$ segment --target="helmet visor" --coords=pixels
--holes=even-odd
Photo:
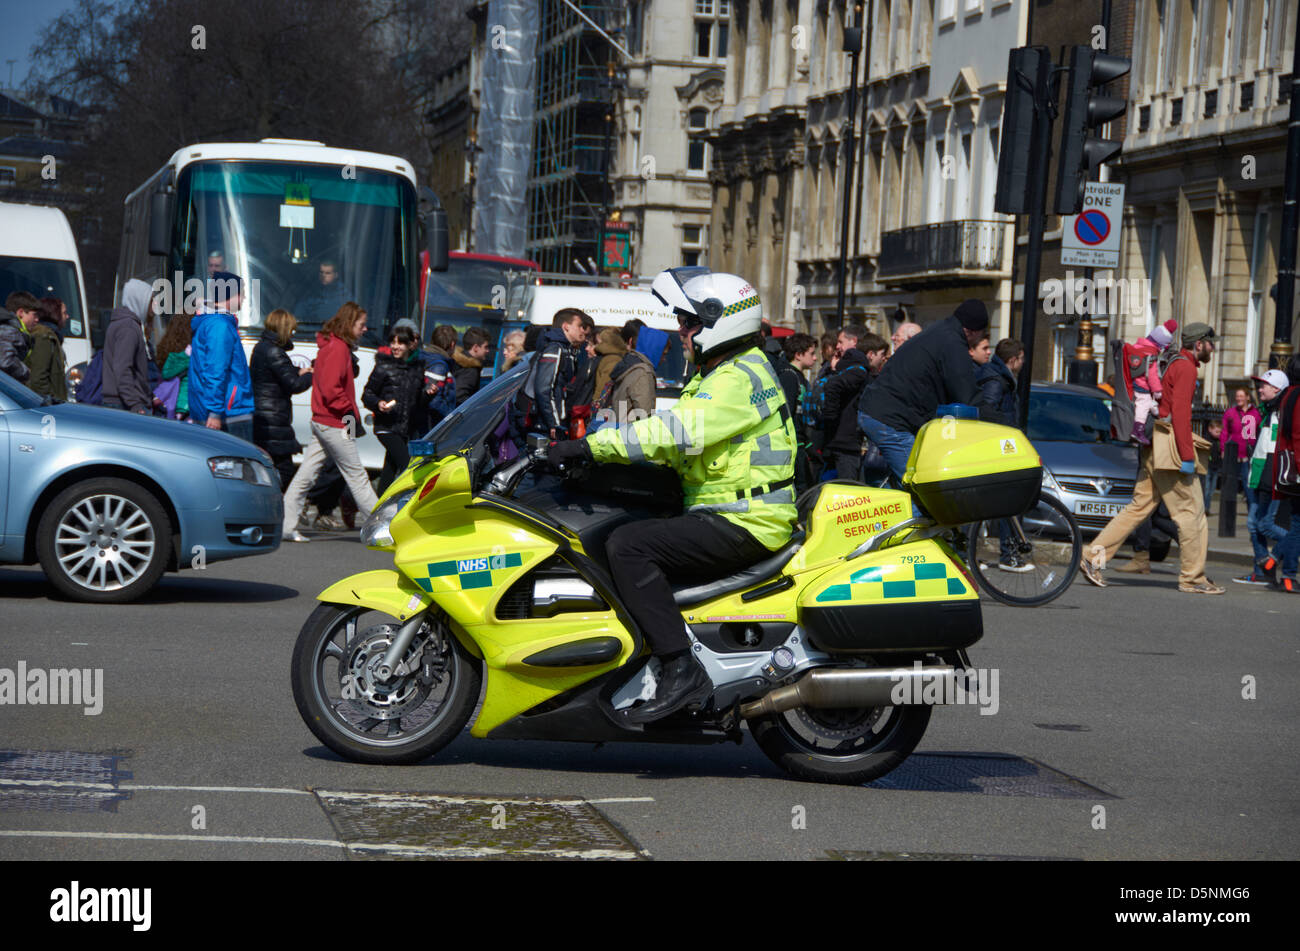
[[[650,292],[662,303],[676,314],[680,320],[685,316],[690,322],[699,321],[701,317],[695,303],[686,293],[685,285],[695,278],[712,273],[710,267],[690,266],[669,269],[662,272],[655,278]]]

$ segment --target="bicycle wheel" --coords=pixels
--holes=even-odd
[[[1041,494],[1036,506],[1018,518],[1023,534],[1023,541],[1011,520],[992,520],[973,524],[968,531],[968,565],[982,588],[994,599],[1011,606],[1039,606],[1054,600],[1070,586],[1078,570],[1082,549],[1082,533],[1067,508],[1053,496]],[[1004,561],[1004,550],[1013,557]],[[1009,536],[1004,544],[1003,535]]]

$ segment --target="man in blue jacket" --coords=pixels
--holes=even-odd
[[[252,443],[254,403],[249,367],[239,338],[237,314],[242,298],[242,280],[230,272],[217,272],[208,281],[208,301],[192,319],[191,359],[189,369],[189,398],[191,419],[211,429],[223,430]]]

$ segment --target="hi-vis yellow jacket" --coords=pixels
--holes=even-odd
[[[721,362],[705,376],[698,373],[687,385],[673,408],[625,425],[604,427],[587,438],[595,462],[653,462],[672,466],[682,479],[687,513],[716,512],[749,532],[773,551],[787,542],[797,518],[793,481],[796,435],[784,395],[765,356],[755,347]]]

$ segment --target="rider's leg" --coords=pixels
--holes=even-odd
[[[667,665],[654,700],[634,709],[632,719],[642,722],[669,714],[701,694],[706,697],[709,680],[703,669],[691,659],[683,618],[673,599],[672,581],[704,581],[724,577],[767,557],[771,552],[749,533],[716,514],[697,514],[632,523],[613,531],[606,546],[612,577],[627,609],[641,629],[651,649]]]

